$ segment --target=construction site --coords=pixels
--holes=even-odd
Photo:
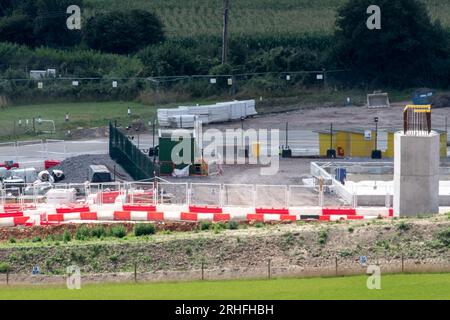
[[[358,275],[365,272],[361,257],[391,273],[448,271],[448,251],[440,244],[442,231],[448,226],[447,215],[450,210],[450,165],[447,161],[447,108],[432,108],[429,104],[391,103],[383,93],[375,105],[351,106],[330,107],[310,106],[298,110],[278,113],[259,112],[258,100],[238,101],[160,109],[147,130],[137,130],[133,123],[109,123],[106,137],[64,140],[48,139],[19,142],[5,142],[0,145],[0,158],[6,159],[0,168],[0,239],[6,247],[0,250],[0,261],[8,261],[11,267],[5,277],[7,283],[26,285],[34,284],[61,285],[67,278],[60,275],[70,263],[79,266],[86,283],[218,280],[242,278],[331,276]],[[408,139],[431,139],[426,143],[408,147]],[[15,248],[20,246],[29,258],[17,260]],[[149,225],[147,237],[142,237],[139,231]],[[401,160],[404,153],[410,161]]]
[[[0,149],[0,155],[6,160],[0,171],[2,186],[0,193],[1,216],[0,225],[5,226],[26,226],[99,221],[111,222],[166,221],[262,221],[330,221],[388,218],[400,215],[394,215],[394,132],[401,130],[403,106],[391,106],[385,94],[379,95],[375,106],[370,105],[372,94],[368,96],[368,107],[315,108],[288,113],[258,115],[255,100],[220,103],[210,106],[183,107],[158,110],[158,124],[148,133],[141,133],[138,140],[132,128],[110,124],[108,140],[74,141],[50,141],[4,144]],[[446,165],[447,146],[446,110],[438,108],[433,114],[433,123],[438,126],[440,166],[439,173],[439,197],[440,213],[450,211],[450,166]],[[248,133],[249,129],[256,131],[276,128],[277,140]],[[223,139],[207,143],[210,128],[223,135]],[[276,163],[277,167],[273,174],[264,174],[262,170]],[[175,162],[174,155],[190,152],[179,164]],[[319,113],[335,115],[324,120]],[[329,130],[316,130],[329,125]],[[179,147],[185,144],[186,151]]]

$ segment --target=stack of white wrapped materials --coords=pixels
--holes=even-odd
[[[197,117],[194,115],[176,115],[178,116],[173,116],[169,117],[169,126],[173,128],[193,128]]]
[[[186,107],[189,115],[192,115],[197,117],[197,121],[201,121],[203,123],[209,123],[209,108],[206,106],[189,106],[191,107]]]
[[[208,118],[208,123],[215,123],[226,122],[231,120],[230,113],[230,105],[228,104],[215,104],[217,105],[212,105],[208,107],[209,111]]]
[[[158,120],[161,127],[193,128],[196,120],[205,124],[214,123],[219,123],[246,118],[257,114],[255,106],[255,100],[247,100],[245,101],[235,101],[218,103],[214,105],[194,106],[181,106],[176,109],[158,109]]]
[[[163,127],[170,127],[170,118],[173,117],[185,115],[187,114],[186,107],[180,107],[176,109],[158,109],[157,112],[158,121],[160,126]]]

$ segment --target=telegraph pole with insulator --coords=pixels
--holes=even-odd
[[[222,64],[226,64],[227,62],[228,41],[228,30],[229,10],[229,0],[224,0],[223,22],[223,29],[222,50]]]

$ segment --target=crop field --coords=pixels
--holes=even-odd
[[[264,35],[291,34],[295,35],[307,33],[329,33],[333,31],[336,13],[336,9],[347,0],[317,0],[313,1],[307,0],[230,0],[230,34],[249,35]],[[166,27],[167,33],[171,36],[220,35],[222,24],[222,14],[223,0],[187,0],[183,1],[173,0],[137,0],[130,2],[126,2],[119,0],[86,0],[91,9],[100,10],[107,8],[111,10],[129,8],[135,8],[151,10],[159,15]],[[432,18],[440,20],[445,27],[450,28],[450,7],[447,0],[424,0],[428,7]]]
[[[156,299],[167,300],[171,299],[214,300],[254,299],[258,300],[267,299],[275,300],[320,299],[349,299],[353,300],[372,299],[450,299],[450,274],[403,274],[401,275],[386,275],[381,278],[381,290],[369,290],[366,286],[367,276],[359,276],[332,278],[289,279],[259,280],[213,281],[169,283],[125,284],[107,284],[82,286],[82,290],[69,290],[63,286],[55,287],[8,287],[4,286],[0,287],[0,300],[21,299],[114,299],[147,300]]]

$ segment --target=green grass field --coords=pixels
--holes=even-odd
[[[92,103],[67,103],[14,106],[0,111],[0,139],[11,139],[14,134],[14,121],[16,121],[16,134],[19,139],[29,139],[33,135],[26,135],[25,130],[32,130],[31,119],[40,117],[41,115],[42,119],[54,120],[57,132],[55,138],[64,137],[65,132],[81,127],[87,128],[105,126],[111,121],[117,120],[123,125],[130,123],[126,112],[129,106],[132,110],[133,118],[138,118],[142,119],[146,122],[153,120],[157,108],[132,102],[94,102]],[[68,111],[70,115],[70,121],[65,123],[65,115]],[[25,126],[26,118],[30,120],[28,128]],[[37,131],[42,129],[39,125],[35,125]],[[19,120],[22,120],[22,126],[18,127]],[[46,125],[41,126],[46,128]]]
[[[316,32],[321,33],[329,33],[333,30],[337,8],[346,0],[240,0],[230,0],[230,33],[235,34],[251,35],[256,34],[300,34]],[[223,0],[187,0],[183,1],[175,0],[137,0],[129,2],[118,0],[86,0],[87,5],[95,10],[131,9],[135,8],[151,10],[160,16],[166,28],[167,33],[171,36],[220,35],[222,24],[222,15]],[[439,19],[445,27],[450,27],[450,7],[447,0],[424,0],[428,7],[431,15],[434,19]]]
[[[213,300],[266,299],[274,300],[281,299],[349,299],[353,300],[370,299],[450,299],[450,274],[418,274],[412,275],[405,274],[401,275],[388,275],[382,276],[381,284],[382,290],[368,290],[366,286],[367,276],[361,276],[330,278],[290,279],[256,280],[216,281],[143,284],[117,284],[89,285],[83,286],[81,290],[69,290],[63,287],[44,287],[40,286],[32,287],[0,287],[0,299],[129,299],[133,300],[144,299],[160,299],[164,300],[173,299]]]
[[[148,106],[140,103],[115,101],[111,102],[63,103],[27,105],[13,106],[0,110],[0,141],[25,140],[45,137],[57,139],[65,139],[65,133],[69,130],[74,130],[80,127],[89,128],[107,126],[109,122],[117,120],[120,125],[127,125],[131,122],[127,115],[127,108],[131,107],[133,120],[140,119],[146,124],[154,119],[157,109],[175,107],[179,105],[215,103],[217,101],[193,100],[185,102],[166,104],[159,106]],[[278,98],[266,98],[262,101],[257,102],[258,113],[271,112],[281,112],[300,108],[303,105],[308,105],[332,103],[344,105],[347,97],[351,97],[353,102],[358,105],[364,105],[367,92],[363,90],[352,90],[340,91],[311,89],[313,90],[303,90],[297,95]],[[40,135],[36,137],[32,132],[31,119],[40,117],[44,119],[55,121],[56,135]],[[389,90],[391,102],[408,100],[413,89],[401,91],[395,90]],[[44,130],[48,125],[36,126],[36,131]],[[70,115],[70,121],[65,123],[65,115],[68,111]],[[27,118],[30,126],[25,125]],[[22,119],[22,126],[17,125]],[[225,97],[220,100],[227,100]]]

